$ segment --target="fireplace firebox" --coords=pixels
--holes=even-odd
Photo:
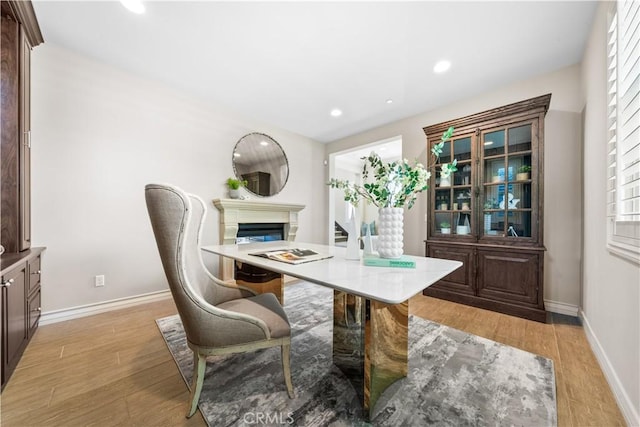
[[[236,240],[238,244],[242,244],[256,242],[260,242],[284,240],[284,223],[250,223],[242,224],[242,223],[237,225],[239,226]]]

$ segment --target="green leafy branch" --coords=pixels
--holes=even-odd
[[[413,206],[419,193],[428,189],[428,182],[431,175],[430,169],[434,168],[439,161],[444,145],[453,136],[454,128],[450,127],[441,137],[441,141],[433,146],[431,150],[432,163],[426,168],[417,161],[411,164],[405,159],[388,163],[383,162],[377,153],[372,153],[368,156],[362,158],[364,162],[362,172],[363,185],[359,185],[346,180],[332,179],[326,184],[333,188],[342,189],[344,193],[344,200],[356,206],[361,199],[378,207],[402,207],[406,205],[409,210]],[[457,159],[450,163],[441,164],[441,177],[447,177],[457,170]]]

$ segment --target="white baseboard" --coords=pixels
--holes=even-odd
[[[103,302],[42,313],[39,322],[40,325],[45,325],[88,316],[124,308],[161,300],[171,298],[171,294],[169,290],[165,290],[136,296],[107,301]]]
[[[548,300],[544,301],[546,311],[577,317],[579,312],[579,307],[575,305],[554,301]]]
[[[626,421],[629,426],[640,426],[640,417],[627,393],[622,385],[618,376],[615,371],[597,337],[594,333],[584,312],[580,310],[580,317],[582,321],[585,334],[604,374],[611,388],[615,398],[619,406]]]

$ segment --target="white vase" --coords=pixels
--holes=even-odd
[[[379,215],[378,239],[377,248],[380,258],[400,258],[403,254],[403,220],[404,208],[379,208]]]
[[[229,198],[234,199],[239,199],[240,197],[240,190],[238,189],[229,189]]]

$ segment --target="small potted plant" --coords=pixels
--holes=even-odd
[[[527,180],[530,178],[531,166],[527,165],[523,165],[519,167],[518,172],[515,178],[519,181],[523,180]]]
[[[441,224],[440,222],[441,232],[443,234],[450,234],[451,232],[451,226],[449,222],[442,222]]]
[[[229,190],[229,197],[232,199],[236,199],[240,198],[240,195],[239,188],[247,185],[247,181],[245,180],[241,180],[234,178],[228,178],[226,182]]]
[[[484,209],[487,210],[492,209],[496,209],[497,207],[497,203],[495,199],[490,197],[486,199],[484,203]]]

